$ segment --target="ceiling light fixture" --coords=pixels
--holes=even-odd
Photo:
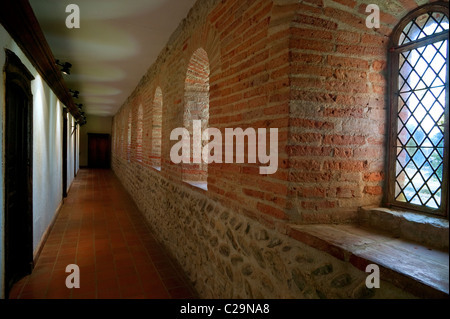
[[[72,66],[72,64],[68,62],[65,62],[63,63],[58,60],[56,60],[55,63],[60,66],[62,67],[61,71],[63,74],[70,75],[70,69]]]
[[[76,90],[75,91],[70,89],[69,88],[69,92],[72,93],[73,98],[77,98],[78,100],[80,92]]]

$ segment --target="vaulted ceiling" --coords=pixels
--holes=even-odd
[[[87,115],[110,116],[114,115],[136,86],[166,44],[170,36],[185,17],[196,0],[76,0],[29,0],[55,58],[63,62],[68,62],[72,64],[70,75],[64,75],[64,79],[68,88],[74,91],[80,91],[79,98],[74,100],[76,104],[83,104],[83,110]],[[66,20],[72,11],[66,12],[66,7],[73,3],[77,4],[80,10],[80,28],[67,28]]]

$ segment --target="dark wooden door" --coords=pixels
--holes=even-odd
[[[88,166],[91,168],[110,168],[110,155],[111,151],[110,142],[110,134],[100,134],[88,133]]]
[[[12,67],[7,67],[5,90],[6,88],[5,129],[5,249],[5,287],[7,296],[13,284],[23,277],[31,272],[33,265],[32,234],[32,173],[31,169],[32,161],[32,109],[31,105],[32,99],[29,79],[20,73],[20,67]]]

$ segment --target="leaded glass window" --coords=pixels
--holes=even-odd
[[[448,7],[432,5],[420,8],[400,23],[397,31],[394,35],[394,45],[391,51],[392,73],[391,126],[390,175],[389,200],[391,204],[443,215],[447,215],[448,197],[448,94],[448,38],[449,30]]]

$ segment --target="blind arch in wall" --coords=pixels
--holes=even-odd
[[[207,53],[203,48],[198,48],[193,54],[188,65],[185,82],[184,110],[183,123],[185,128],[187,128],[191,136],[191,142],[193,139],[193,125],[194,121],[201,121],[201,128],[202,132],[208,128],[209,118],[209,82],[210,70],[209,61]],[[193,151],[194,145],[193,141],[190,146],[190,164],[184,163],[182,169],[182,177],[183,181],[196,184],[198,186],[205,188],[207,183],[208,169],[206,163],[193,163]],[[207,142],[202,142],[201,147],[205,146]]]
[[[161,144],[162,136],[162,118],[163,96],[162,91],[160,87],[156,87],[155,93],[153,101],[152,112],[152,135],[151,158],[151,165],[155,168],[159,170],[161,169],[161,148],[162,142]]]

